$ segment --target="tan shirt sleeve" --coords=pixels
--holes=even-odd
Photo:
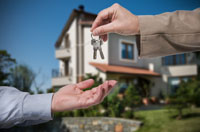
[[[145,58],[170,55],[172,54],[188,52],[200,50],[200,8],[197,9],[192,11],[178,11],[165,13],[158,15],[154,15],[139,16],[140,34],[140,56],[141,58]]]

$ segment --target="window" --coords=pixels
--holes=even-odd
[[[130,43],[124,42],[122,42],[121,45],[121,58],[124,59],[128,59],[133,60],[134,58],[134,51],[133,53],[134,49],[133,45],[134,47],[134,45]]]
[[[64,67],[65,65],[64,70],[65,71],[64,75],[67,76],[69,75],[69,60],[64,60]]]
[[[186,64],[186,55],[184,54],[180,54],[176,55],[168,56],[162,58],[162,64],[166,66],[169,65],[177,65]]]
[[[69,43],[70,45],[69,40],[69,35],[68,33],[65,37],[65,48],[69,48],[70,47]]]
[[[169,78],[168,79],[168,85],[170,89],[170,94],[173,95],[175,94],[177,90],[180,86],[181,81],[187,82],[189,78],[190,77],[171,77]]]

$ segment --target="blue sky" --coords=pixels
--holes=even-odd
[[[78,8],[81,3],[85,6],[85,10],[93,13],[97,13],[103,9],[108,7],[115,3],[119,3],[133,13],[137,15],[152,15],[159,14],[165,12],[169,12],[177,10],[191,10],[200,7],[200,0],[0,0],[0,50],[5,49],[10,53],[13,58],[16,58],[17,62],[22,64],[26,64],[32,68],[37,74],[40,70],[37,79],[38,84],[45,80],[45,83],[41,89],[45,89],[51,87],[51,70],[57,68],[58,68],[58,62],[55,58],[54,51],[54,45],[64,26],[70,14],[74,8]]]

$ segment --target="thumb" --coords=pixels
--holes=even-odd
[[[108,34],[106,33],[114,32],[115,28],[114,30],[114,24],[112,23],[107,23],[109,24],[102,25],[93,30],[93,33],[91,33],[95,36],[98,36]]]
[[[76,87],[77,87],[81,90],[91,87],[94,83],[94,80],[93,79],[89,79],[84,81],[83,81],[77,84],[76,83]]]

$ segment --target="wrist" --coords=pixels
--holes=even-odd
[[[51,111],[52,115],[55,111],[56,113],[55,108],[55,92],[52,96]]]

